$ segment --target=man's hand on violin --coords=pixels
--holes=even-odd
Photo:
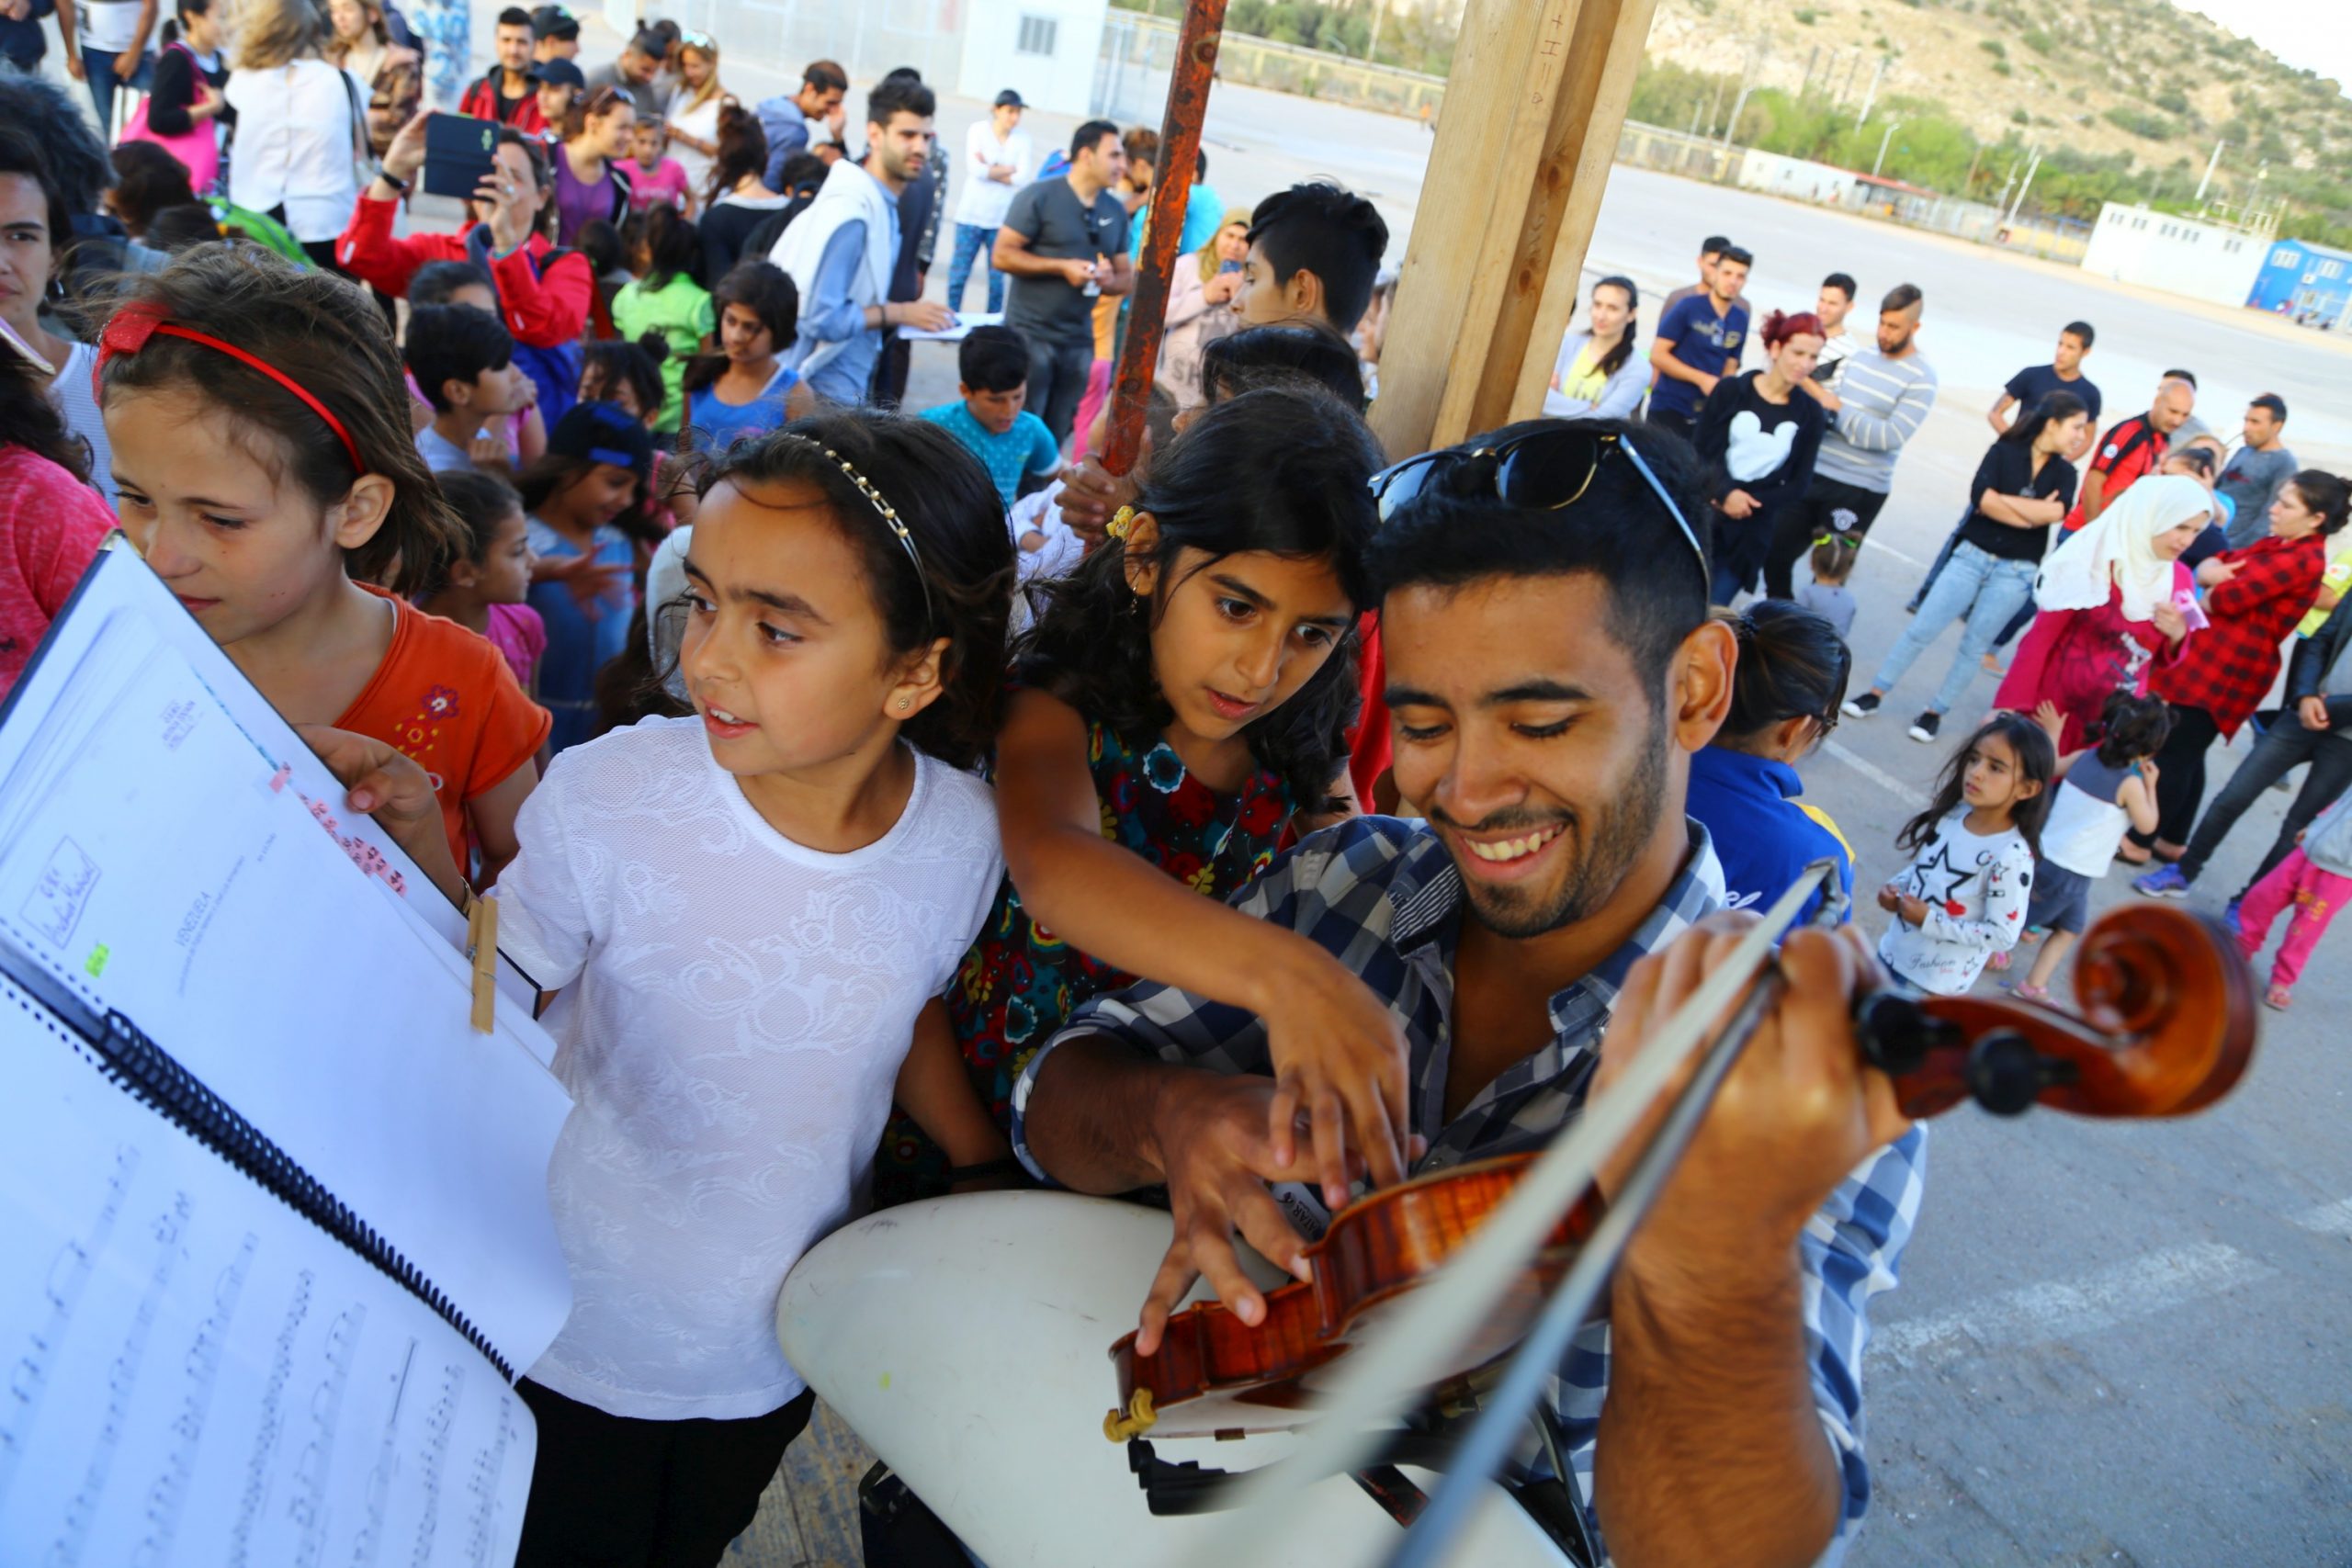
[[[1720,1089],[1686,1155],[1626,1253],[1623,1273],[1682,1300],[1702,1297],[1745,1262],[1763,1269],[1792,1268],[1794,1245],[1808,1218],[1864,1156],[1907,1129],[1887,1077],[1864,1064],[1851,1029],[1850,1008],[1857,992],[1887,980],[1853,927],[1833,932],[1800,928],[1785,940],[1779,962],[1787,985]],[[1722,966],[1754,914],[1713,915],[1675,943],[1634,966],[1602,1044],[1596,1093],[1611,1082],[1711,972]],[[1615,1193],[1664,1111],[1664,1098],[1657,1111],[1600,1174],[1603,1192]],[[1668,1091],[1669,1098],[1690,1077],[1687,1068]]]
[[[1297,1179],[1276,1162],[1268,1129],[1269,1110],[1278,1091],[1271,1079],[1171,1070],[1156,1094],[1149,1128],[1170,1199],[1175,1234],[1142,1310],[1135,1349],[1141,1355],[1156,1353],[1169,1316],[1196,1280],[1204,1276],[1218,1297],[1242,1322],[1253,1326],[1264,1319],[1264,1298],[1243,1270],[1232,1242],[1236,1230],[1266,1258],[1302,1280],[1309,1278],[1303,1238],[1269,1191],[1268,1183]]]

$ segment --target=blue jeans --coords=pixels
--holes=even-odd
[[[1998,635],[2022,605],[2030,604],[2039,563],[1996,558],[1972,543],[1960,542],[1915,615],[1873,677],[1872,688],[1883,693],[1890,690],[1949,623],[1965,617],[1961,647],[1929,705],[1930,712],[1948,713],[1966,694],[1978,671],[1980,659],[1992,649]]]
[[[993,267],[992,249],[997,229],[957,223],[956,227],[956,243],[948,276],[947,302],[951,309],[960,311],[965,290],[977,255],[987,273],[988,312],[1001,312],[1006,285],[1003,274]]]
[[[84,47],[79,51],[85,65],[86,83],[103,136],[111,141],[114,130],[114,109],[119,88],[127,85],[144,91],[149,85],[153,63],[152,56],[142,59],[138,69],[128,82],[119,80],[113,72],[120,52]]]

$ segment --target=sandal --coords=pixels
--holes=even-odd
[[[1992,953],[1989,958],[1988,966],[1996,972],[2007,972],[2010,966],[2010,953],[2005,951]]]
[[[2012,995],[2020,998],[2044,1004],[2050,1004],[2050,994],[2045,987],[2036,986],[2024,981],[2018,981],[2008,987]]]
[[[2273,984],[2266,991],[2263,1003],[2271,1010],[2283,1012],[2289,1010],[2290,1004],[2290,990],[2287,987]]]

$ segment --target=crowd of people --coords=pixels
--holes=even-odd
[[[1123,475],[1102,462],[1108,388],[1161,159],[1152,133],[1091,119],[1042,161],[1009,90],[945,152],[932,88],[902,69],[863,94],[831,61],[756,105],[728,93],[717,40],[657,22],[593,72],[560,6],[500,14],[490,70],[467,85],[377,0],[246,0],[228,37],[209,0],[177,0],[145,96],[110,150],[58,89],[0,76],[0,685],[13,680],[106,532],[117,525],[281,713],[357,737],[370,807],[451,897],[496,897],[502,945],[543,984],[574,1115],[549,1180],[575,1291],[571,1320],[521,1386],[539,1423],[523,1561],[715,1562],[744,1525],[815,1397],[776,1347],[769,1314],[785,1270],[860,1206],[1010,1184],[1167,1192],[1178,1235],[1142,1314],[1140,1354],[1200,1274],[1248,1324],[1265,1311],[1232,1239],[1298,1269],[1305,1210],[1453,1161],[1536,1147],[1566,1123],[1736,935],[1713,911],[1768,907],[1825,859],[1808,921],[1848,923],[1860,859],[1797,772],[1841,719],[1869,720],[1947,625],[1966,629],[1911,737],[1956,745],[1876,885],[1878,966],[1924,991],[1960,993],[2039,936],[2018,991],[2044,998],[2111,860],[2146,861],[2142,892],[2178,896],[2263,788],[2309,763],[2282,831],[2233,911],[2249,956],[2292,908],[2267,995],[2279,1009],[2352,877],[2352,700],[2346,482],[2293,459],[2281,399],[2256,398],[2233,447],[2195,421],[2195,376],[2169,370],[2143,412],[2102,427],[2085,321],[2006,386],[1951,541],[1866,688],[1851,694],[1854,563],[1937,394],[1917,287],[1886,288],[1868,343],[1846,326],[1860,286],[1833,273],[1807,308],[1750,316],[1747,251],[1713,237],[1639,354],[1639,289],[1610,276],[1559,349],[1542,419],[1391,464],[1366,425],[1389,289],[1387,228],[1363,197],[1316,181],[1228,207],[1194,163],[1142,460]],[[1623,1265],[1615,1300],[1643,1309],[1577,1343],[1547,1427],[1567,1472],[1529,1474],[1591,1510],[1620,1562],[1812,1559],[1864,1512],[1860,1348],[1917,1213],[1923,1135],[1865,1089],[1841,1021],[1871,950],[1810,923],[1784,945],[1796,1074],[1747,1077]],[[488,152],[455,233],[407,220],[433,164],[426,88],[481,123]],[[956,338],[956,398],[905,413],[909,330]],[[2210,806],[2201,797],[2211,743],[2255,724],[2261,742]],[[92,29],[75,63],[120,83],[141,40]],[[1774,1506],[1693,1506],[1674,1470],[1703,1450],[1725,1497]],[[1630,1442],[1626,1421],[1679,1427],[1697,1448]],[[946,303],[923,297],[947,225]],[[992,323],[961,318],[976,266]],[[1991,700],[1970,693],[2020,633]]]

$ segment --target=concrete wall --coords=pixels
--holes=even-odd
[[[2107,203],[2094,230],[2081,265],[2124,282],[2162,289],[2222,305],[2237,306],[2245,303],[2270,248],[2267,236],[2140,208]]]
[[[1032,107],[1057,114],[1086,115],[1102,45],[1107,0],[959,0],[965,14],[962,22],[963,52],[955,89],[963,96],[988,101],[1005,87],[1018,91]]]
[[[1849,205],[1857,184],[1856,175],[1822,163],[1768,152],[1751,148],[1743,150],[1736,183],[1744,187],[1796,199],[1832,205]]]

